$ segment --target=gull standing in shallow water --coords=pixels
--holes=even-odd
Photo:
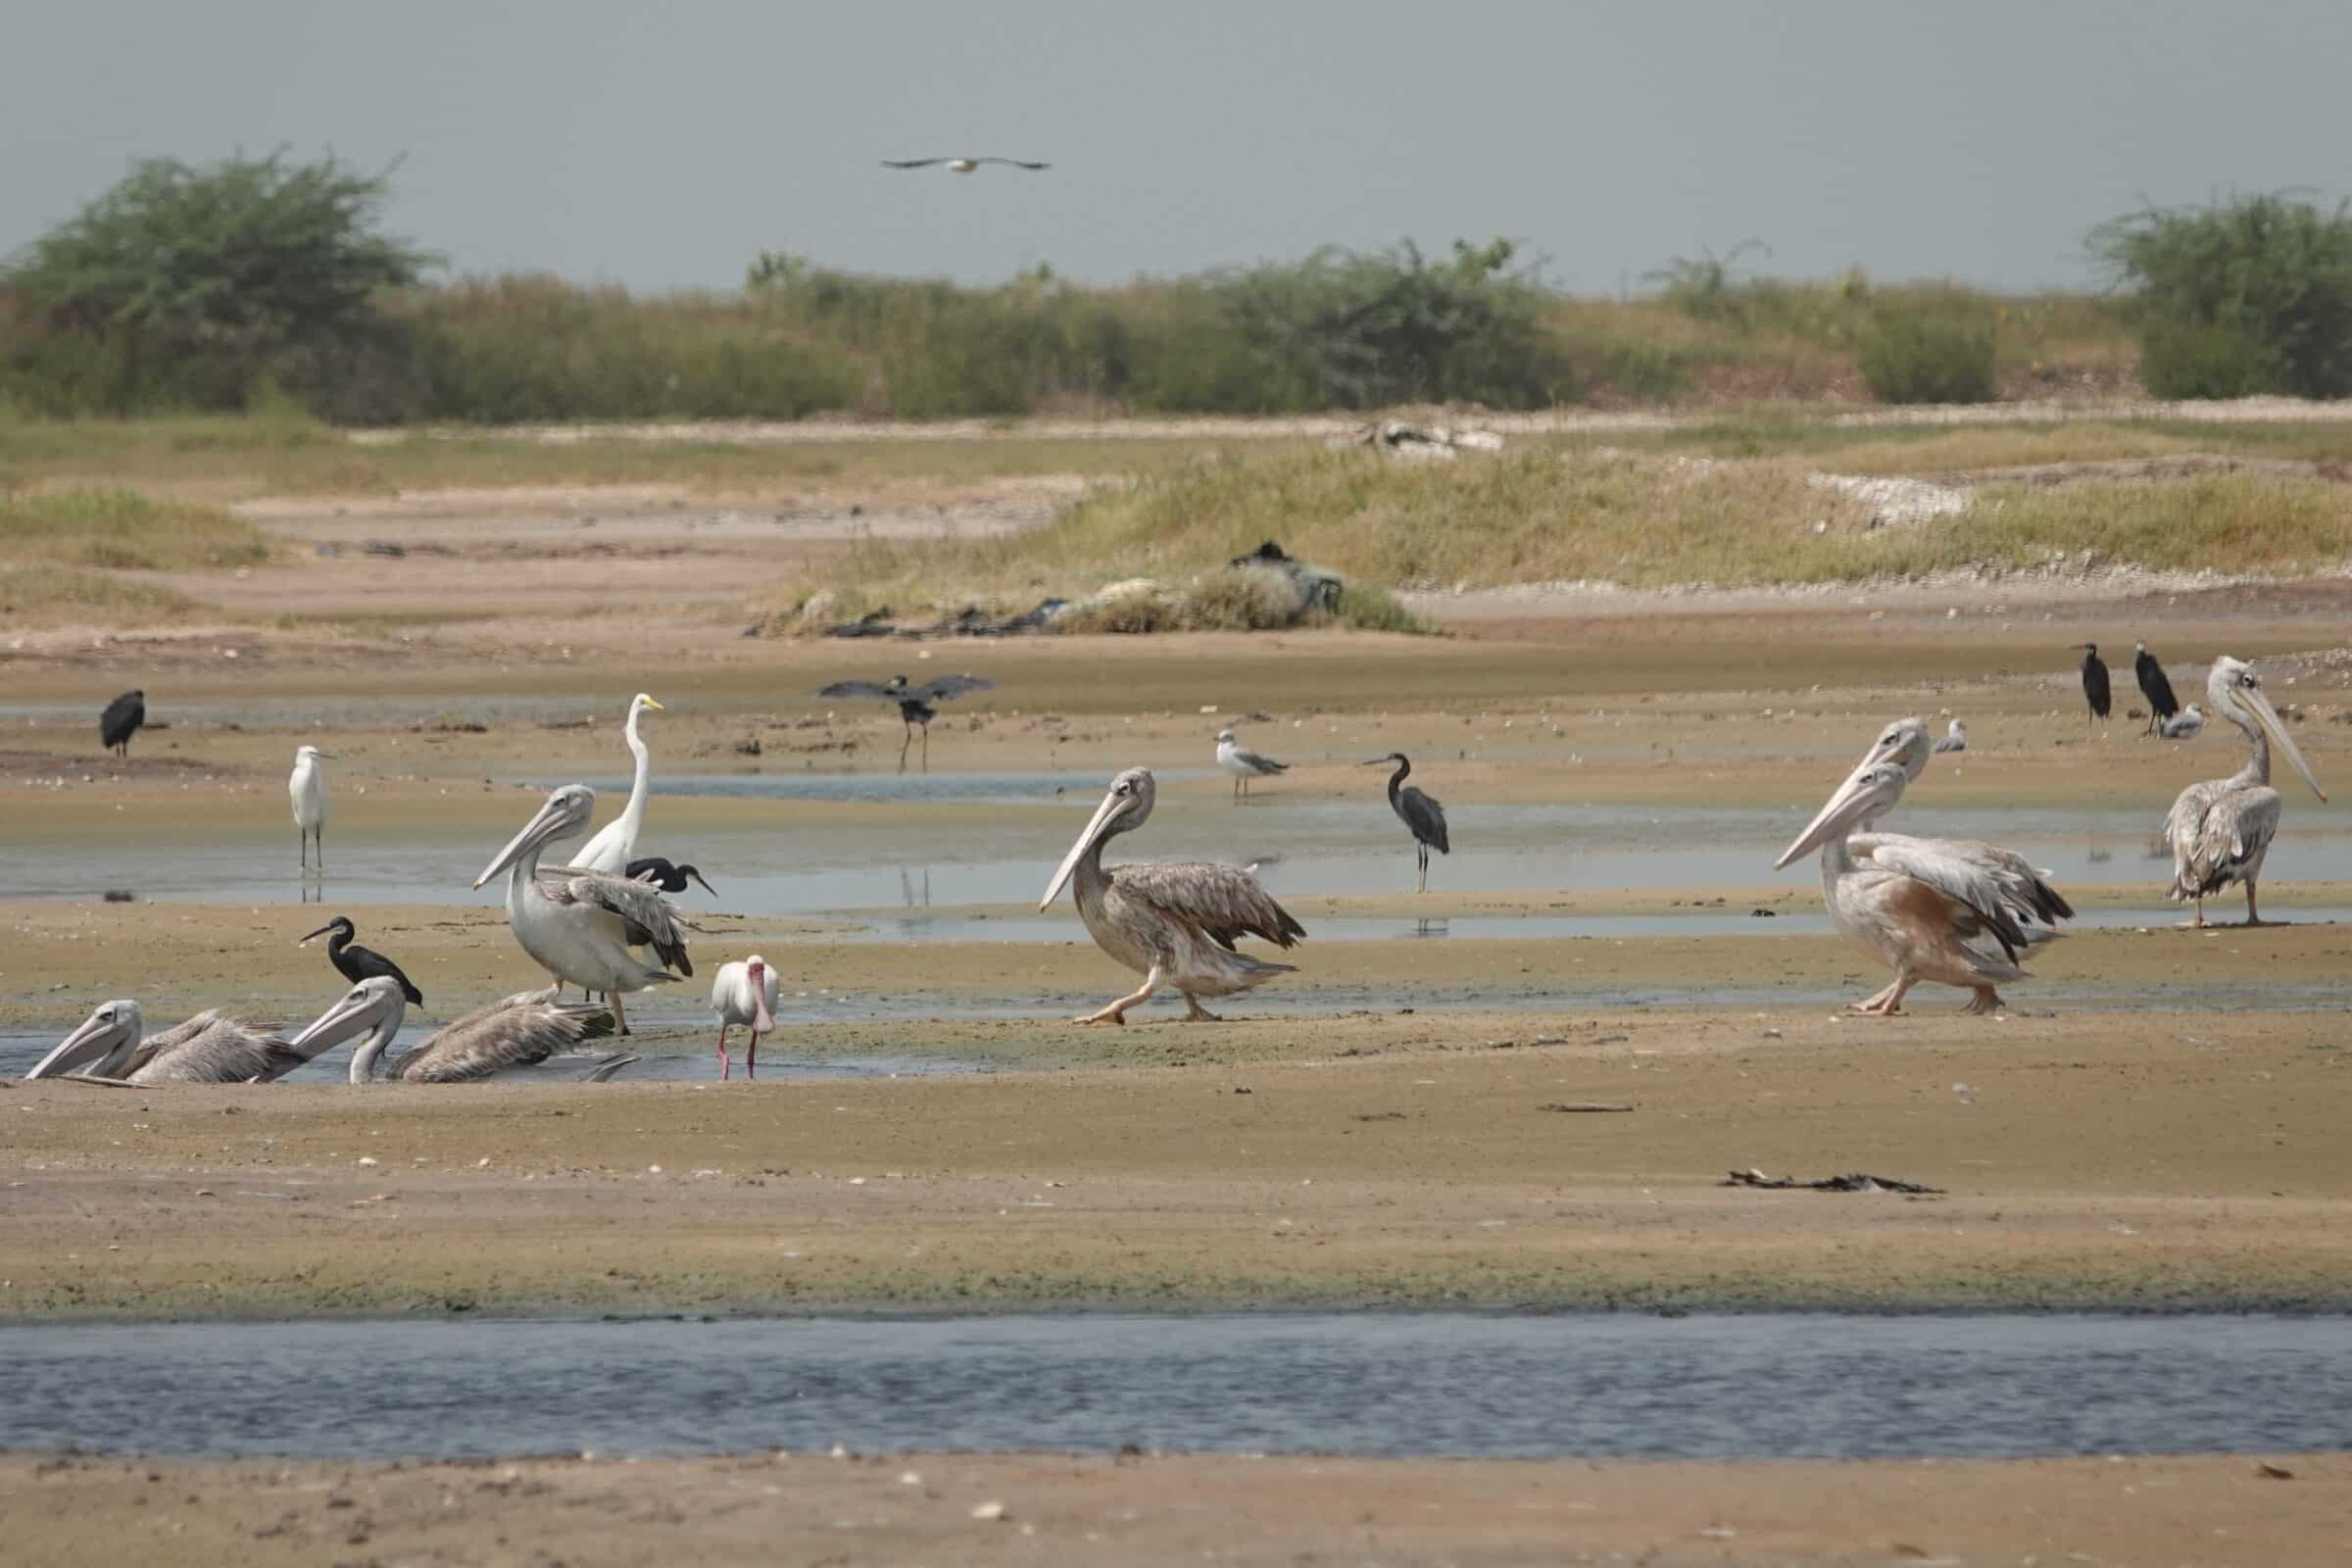
[[[1264,962],[1237,951],[1235,944],[1242,936],[1255,936],[1288,950],[1306,931],[1250,873],[1237,867],[1201,862],[1128,863],[1105,870],[1101,859],[1108,839],[1139,827],[1150,817],[1155,799],[1155,783],[1149,769],[1132,768],[1117,774],[1100,807],[1054,874],[1039,906],[1041,912],[1053,904],[1065,882],[1073,882],[1078,909],[1091,935],[1105,953],[1146,977],[1140,989],[1074,1022],[1123,1024],[1125,1012],[1149,999],[1163,985],[1174,986],[1188,1003],[1187,1020],[1215,1020],[1197,999],[1243,993],[1296,966]]]
[[[1217,766],[1234,778],[1234,798],[1237,802],[1247,798],[1250,779],[1278,775],[1288,770],[1288,764],[1273,760],[1239,744],[1234,730],[1229,727],[1219,731],[1215,755]]]
[[[110,1082],[148,1085],[171,1083],[236,1083],[272,1081],[308,1061],[311,1054],[259,1027],[210,1008],[154,1037],[144,1037],[142,1012],[136,1001],[122,999],[105,1003],[26,1073],[27,1080],[74,1075]]]
[[[298,748],[288,783],[293,816],[297,826],[302,858],[301,869],[308,871],[311,845],[316,841],[318,849],[318,869],[323,873],[323,826],[327,813],[328,794],[324,773],[318,761],[329,757],[314,745],[305,745]]]
[[[1851,773],[1809,825],[1774,863],[1780,870],[1815,848],[1821,849],[1824,895],[1834,925],[1850,942],[1895,970],[1894,982],[1853,1009],[1878,1016],[1896,1014],[1904,996],[1922,978],[1973,991],[1966,1012],[1989,1012],[2005,1004],[1994,986],[2027,977],[2015,957],[2029,944],[1997,880],[1981,865],[1949,853],[1936,842],[1880,834],[1866,858],[1857,858],[1847,839],[1858,822],[1886,814],[1909,783],[1903,766],[1890,761],[1865,764]]]
[[[2328,797],[2261,688],[2257,671],[2242,660],[2218,656],[2209,674],[2207,693],[2214,714],[2237,726],[2247,737],[2251,752],[2247,764],[2231,778],[2192,784],[2178,797],[2164,823],[2164,840],[2175,856],[2175,876],[2167,895],[2176,902],[2194,900],[2196,908],[2190,927],[2204,927],[2203,899],[2240,881],[2246,892],[2248,927],[2264,925],[2257,908],[2257,881],[2282,813],[2282,796],[2270,786],[2271,751],[2275,746],[2322,802]]]
[[[517,993],[466,1012],[388,1063],[382,1059],[402,1024],[406,1008],[398,983],[380,975],[362,981],[289,1043],[310,1057],[364,1030],[368,1035],[352,1055],[348,1075],[353,1085],[383,1081],[453,1083],[481,1081],[514,1067],[534,1065],[611,1033],[612,1010],[600,1004],[561,1004],[553,990]],[[602,1082],[642,1058],[623,1053],[597,1061],[587,1078]]]
[[[640,716],[645,710],[663,711],[662,705],[642,691],[631,700],[624,726],[624,740],[634,759],[634,776],[630,795],[621,815],[597,833],[570,863],[589,869],[616,873],[623,872],[632,857],[644,822],[650,768],[650,754],[637,729]]]
[[[582,833],[594,810],[595,794],[587,785],[575,783],[554,790],[528,824],[498,854],[473,884],[477,890],[502,871],[508,872],[506,906],[511,928],[526,953],[560,981],[606,994],[620,1034],[629,1033],[619,995],[693,974],[682,923],[659,890],[624,876],[573,867],[540,868],[542,848]],[[628,950],[648,946],[675,974],[642,961]]]

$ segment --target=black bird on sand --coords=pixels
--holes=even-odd
[[[2137,682],[2150,706],[2150,717],[2146,732],[2154,733],[2162,723],[2174,717],[2180,711],[2180,705],[2161,663],[2147,649],[2144,642],[2135,643],[2136,652],[2134,670]]]
[[[2112,709],[2112,694],[2108,666],[2099,659],[2095,642],[2076,645],[2086,652],[2081,666],[2082,684],[2091,717],[2096,720],[2107,720]]]
[[[923,736],[923,769],[927,771],[928,723],[938,714],[935,705],[972,691],[992,689],[994,682],[966,674],[944,675],[918,687],[909,685],[906,675],[899,674],[884,683],[857,680],[837,682],[819,690],[817,696],[830,699],[872,698],[896,703],[907,733],[898,764],[902,773],[918,725]]]
[[[1400,752],[1368,760],[1364,765],[1397,764],[1388,783],[1388,796],[1393,808],[1416,840],[1419,879],[1417,892],[1426,892],[1430,850],[1449,855],[1449,839],[1446,816],[1441,803],[1418,788],[1402,785],[1411,768],[1410,760]]]
[[[423,1005],[423,995],[395,962],[370,949],[354,943],[355,927],[350,917],[339,915],[300,940],[300,947],[320,936],[332,933],[327,949],[330,963],[353,985],[373,977],[388,977],[396,982],[409,1004]]]
[[[126,757],[129,739],[144,724],[146,715],[143,690],[133,690],[119,695],[104,709],[100,721],[101,736],[104,747]]]
[[[686,891],[689,878],[715,896],[715,892],[693,864],[677,864],[664,858],[652,857],[628,860],[625,874],[632,880],[648,881],[664,893],[676,894]]]

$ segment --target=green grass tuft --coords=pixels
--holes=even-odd
[[[152,501],[134,492],[78,490],[0,496],[0,559],[119,569],[173,569],[251,565],[269,560],[268,540],[255,526],[212,508]]]

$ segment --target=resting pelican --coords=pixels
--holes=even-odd
[[[2038,870],[2014,852],[1984,841],[1926,837],[1874,831],[1877,811],[1858,820],[1859,831],[1848,835],[1847,847],[1858,860],[1869,861],[1882,844],[1957,859],[1990,882],[2019,925],[2037,920],[2053,926],[2058,919],[2074,917],[2075,910]],[[1925,772],[1932,752],[1925,720],[1912,715],[1889,722],[1860,760],[1855,774],[1880,763],[1898,766],[1909,784]]]
[[[1449,855],[1449,833],[1442,803],[1418,788],[1401,784],[1411,771],[1411,761],[1399,752],[1367,761],[1364,765],[1386,765],[1393,761],[1397,768],[1388,781],[1387,792],[1392,808],[1416,840],[1418,874],[1417,892],[1425,893],[1431,849]]]
[[[328,799],[326,780],[319,761],[330,757],[312,744],[298,747],[288,783],[293,814],[297,827],[303,870],[309,870],[309,853],[314,839],[318,846],[318,870],[323,871],[323,825],[326,817]]]
[[[1234,778],[1234,798],[1237,802],[1247,797],[1250,781],[1254,778],[1278,775],[1288,770],[1288,765],[1240,745],[1233,730],[1229,727],[1219,731],[1215,754],[1216,765]]]
[[[643,825],[648,789],[650,754],[638,731],[638,719],[644,710],[663,711],[663,705],[641,691],[631,701],[624,727],[625,741],[634,758],[634,776],[630,796],[621,815],[597,833],[570,863],[589,869],[616,873],[624,872]]]
[[[1935,742],[1933,749],[1935,754],[1964,753],[1968,747],[1968,736],[1965,724],[1959,717],[1950,719],[1946,736]]]
[[[145,1085],[169,1083],[238,1083],[274,1080],[310,1059],[310,1054],[253,1025],[209,1008],[170,1030],[144,1039],[142,1011],[135,1001],[123,999],[105,1003],[26,1073],[28,1080],[74,1074],[113,1082]]]
[[[1092,936],[1105,953],[1146,977],[1140,989],[1074,1022],[1123,1024],[1125,1012],[1152,997],[1163,984],[1175,986],[1188,1002],[1187,1020],[1215,1020],[1197,998],[1245,992],[1296,966],[1264,962],[1236,951],[1236,940],[1250,934],[1290,949],[1306,931],[1246,871],[1232,866],[1196,862],[1129,863],[1105,871],[1101,860],[1108,839],[1139,827],[1149,818],[1155,800],[1155,783],[1149,769],[1132,768],[1117,774],[1101,806],[1056,869],[1039,905],[1041,912],[1054,903],[1065,882],[1073,881],[1078,909]]]
[[[364,1030],[368,1032],[351,1058],[348,1080],[355,1085],[380,1081],[453,1083],[481,1081],[513,1067],[534,1065],[610,1032],[613,1015],[604,1005],[561,1004],[553,990],[516,993],[467,1012],[386,1064],[382,1059],[404,1019],[405,1004],[399,985],[387,976],[373,976],[359,983],[289,1044],[311,1057]],[[602,1082],[641,1058],[624,1053],[598,1061],[588,1078]]]
[[[2165,739],[2183,740],[2194,738],[2205,726],[2205,715],[2198,704],[2190,703],[2173,717],[2164,721],[2159,727],[2159,734]]]
[[[1825,900],[1838,933],[1894,968],[1894,982],[1854,1008],[1873,1015],[1894,1014],[1907,992],[1922,978],[1974,991],[1967,1012],[1988,1012],[2004,1004],[1994,985],[2026,977],[2014,959],[2028,940],[2005,906],[2004,895],[1982,868],[1939,850],[1934,843],[1883,835],[1866,861],[1855,858],[1847,839],[1856,823],[1889,811],[1908,783],[1902,766],[1886,762],[1865,765],[1851,773],[1814,819],[1774,864],[1777,870],[1820,847]]]
[[[554,790],[528,824],[499,853],[472,885],[477,890],[503,869],[509,873],[506,904],[511,927],[523,950],[559,980],[606,994],[620,1034],[629,1033],[619,995],[692,975],[683,928],[666,900],[650,885],[612,874],[573,867],[540,869],[540,853],[547,844],[573,837],[584,829],[594,810],[594,790],[576,783]],[[635,958],[629,948],[649,946],[677,975]]]
[[[722,1064],[722,1082],[730,1075],[731,1062],[726,1051],[726,1039],[730,1027],[749,1026],[751,1043],[747,1049],[747,1079],[756,1077],[756,1050],[760,1035],[771,1031],[780,994],[778,979],[760,955],[755,954],[747,960],[723,964],[715,977],[710,1003],[721,1025],[717,1051]]]
[[[2237,881],[2245,885],[2248,926],[2264,925],[2257,908],[2257,881],[2282,813],[2282,796],[2269,785],[2272,746],[2276,746],[2322,802],[2328,797],[2263,692],[2253,666],[2224,655],[2216,659],[2208,678],[2207,697],[2214,714],[2234,724],[2247,735],[2252,753],[2244,768],[2229,779],[2191,784],[2175,802],[2164,823],[2164,837],[2175,858],[2175,876],[2168,893],[2175,902],[2195,900],[2196,911],[2190,927],[2204,927],[2203,899]]]

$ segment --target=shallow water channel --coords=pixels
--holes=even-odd
[[[2004,1316],[1857,1318],[1827,1315],[1543,1316],[1427,1313],[587,1320],[472,1319],[0,1328],[0,1448],[56,1446],[184,1455],[487,1456],[580,1450],[671,1454],[847,1446],[853,1449],[1305,1451],[1432,1456],[1884,1457],[2331,1448],[2352,1444],[2352,1321],[2338,1318]]]

